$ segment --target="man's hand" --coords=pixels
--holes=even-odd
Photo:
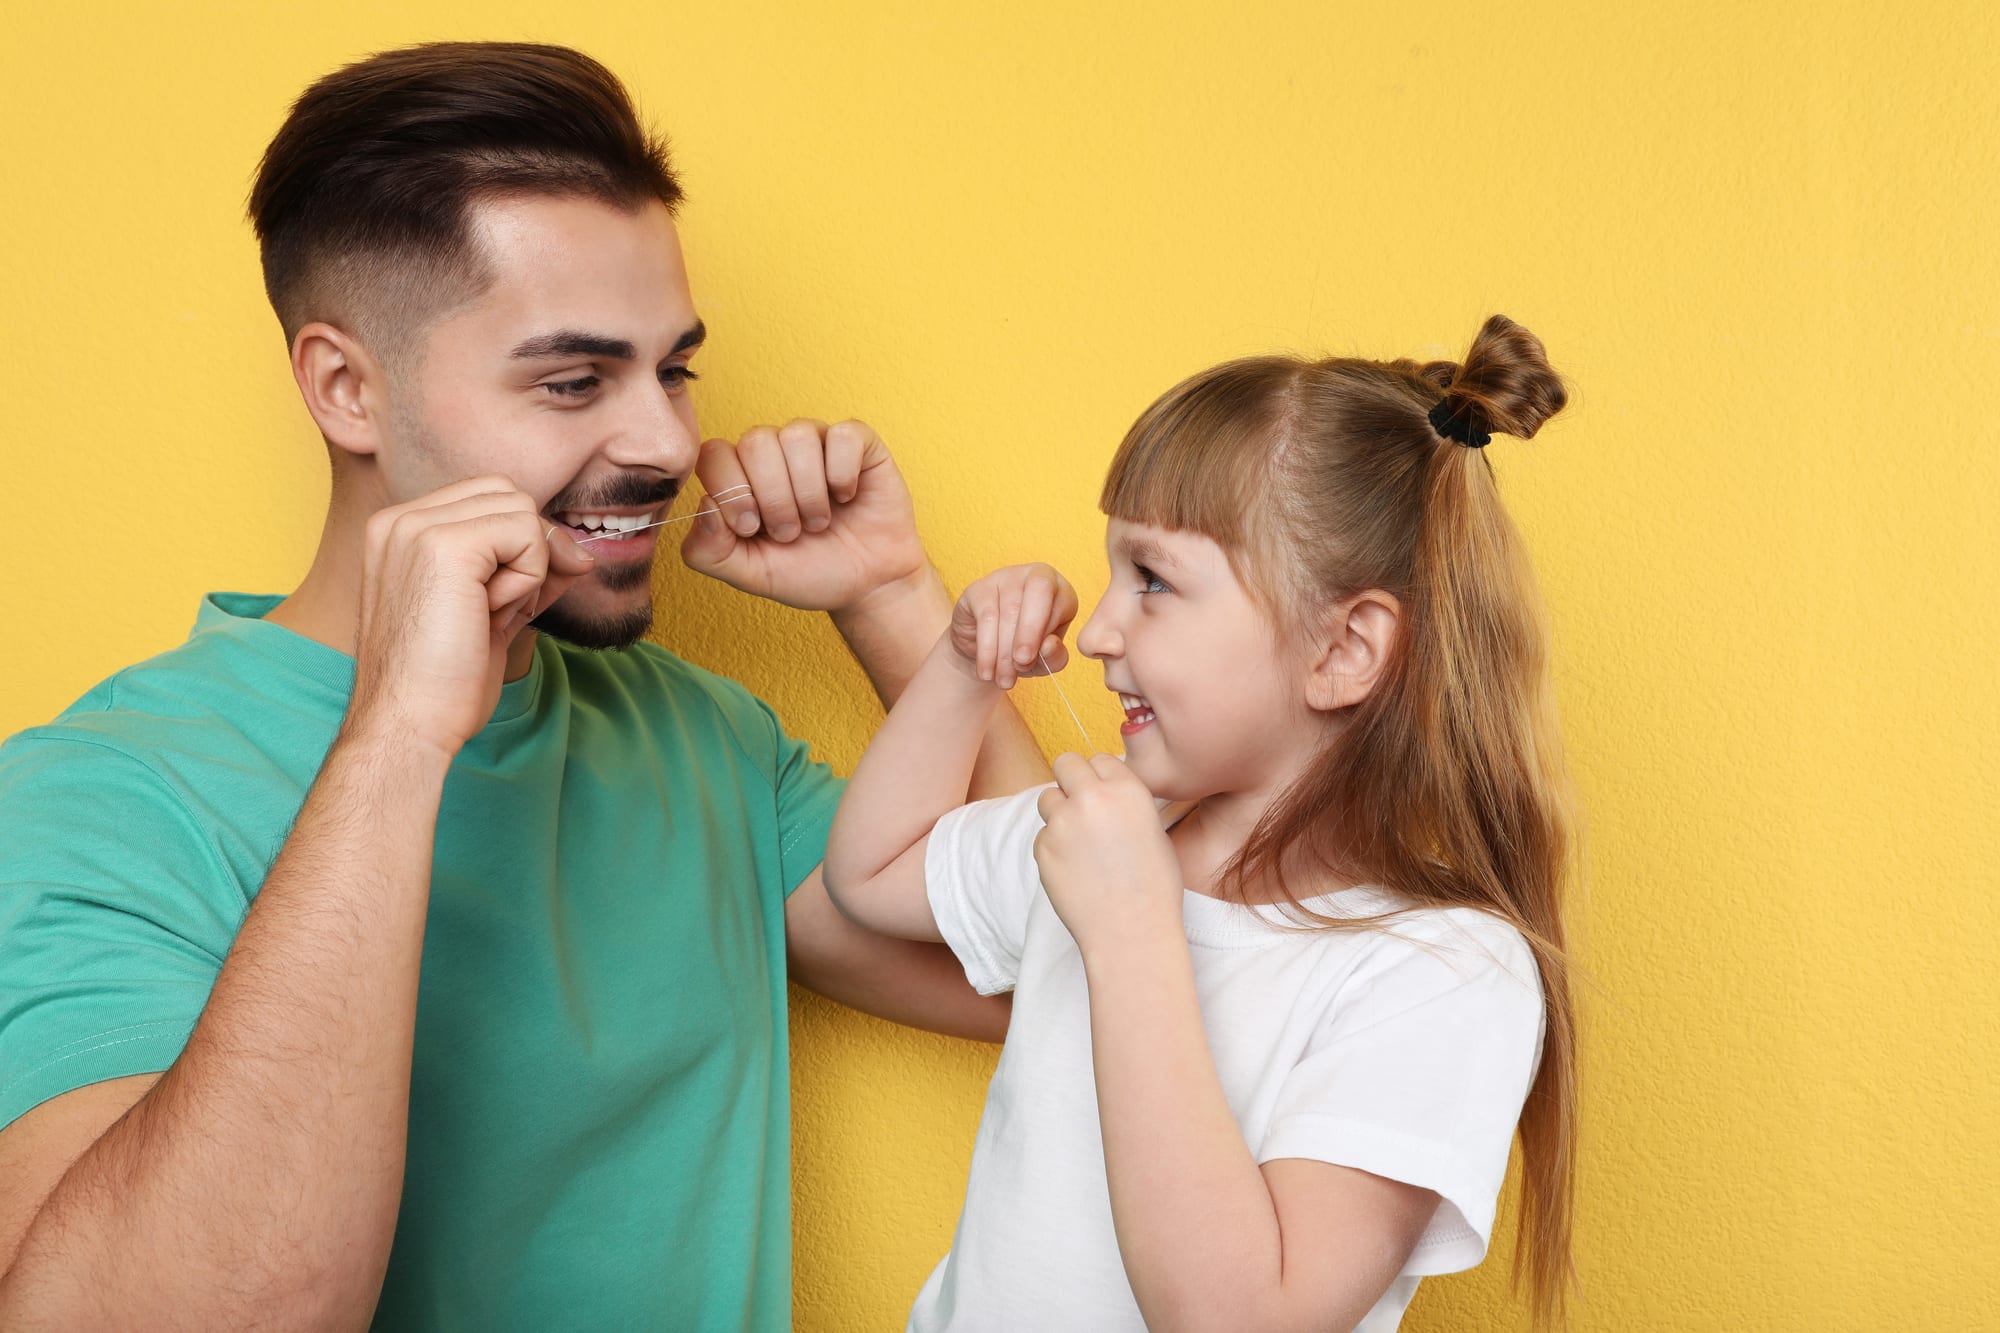
[[[747,592],[802,609],[845,612],[881,589],[925,579],[929,564],[917,533],[910,494],[880,437],[866,424],[850,420],[831,426],[812,420],[797,420],[779,429],[755,427],[733,445],[719,438],[704,442],[696,472],[710,497],[747,485],[749,502],[724,502],[720,514],[698,518],[682,546],[682,559],[691,568]]]
[[[452,755],[485,724],[496,706],[510,643],[531,618],[592,567],[591,555],[540,516],[535,501],[502,475],[457,482],[412,502],[379,510],[367,523],[354,695],[349,724],[378,725]]]

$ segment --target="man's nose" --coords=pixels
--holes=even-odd
[[[611,461],[628,468],[650,468],[678,477],[689,475],[694,468],[699,446],[698,432],[694,426],[692,405],[659,387],[640,386],[626,407],[606,454]]]

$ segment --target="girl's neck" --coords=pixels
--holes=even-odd
[[[1336,875],[1321,866],[1288,863],[1285,869],[1289,896],[1270,875],[1250,882],[1226,888],[1218,879],[1223,869],[1242,849],[1264,811],[1227,794],[1218,794],[1195,802],[1167,832],[1180,864],[1184,888],[1201,895],[1255,903],[1271,903],[1317,896],[1354,886],[1355,881]]]

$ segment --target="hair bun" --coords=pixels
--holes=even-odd
[[[1549,363],[1543,344],[1534,334],[1501,314],[1490,316],[1475,337],[1465,359],[1445,385],[1444,408],[1451,418],[1467,424],[1474,433],[1499,433],[1525,439],[1533,437],[1545,421],[1565,406],[1568,395],[1561,379]],[[1424,370],[1446,367],[1452,363],[1433,363]]]

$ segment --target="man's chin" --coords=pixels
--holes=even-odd
[[[653,610],[650,597],[627,609],[592,612],[571,605],[572,599],[566,596],[539,614],[531,623],[535,629],[565,643],[591,650],[624,649],[641,640],[652,624]]]

